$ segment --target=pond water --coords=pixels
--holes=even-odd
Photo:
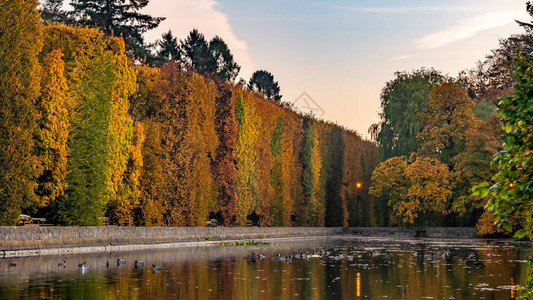
[[[78,254],[8,259],[0,260],[0,299],[513,299],[516,295],[516,285],[524,281],[527,270],[526,256],[533,256],[531,244],[497,241],[405,240],[355,238],[286,241],[278,240],[269,245],[257,246],[225,246],[185,247],[172,249],[91,254]],[[134,260],[144,261],[144,266],[135,266]],[[152,265],[162,268],[153,272]],[[86,268],[77,265],[85,262]],[[117,259],[125,262],[117,265]],[[57,266],[64,261],[65,266]]]

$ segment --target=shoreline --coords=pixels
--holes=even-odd
[[[215,246],[220,242],[275,241],[341,238],[364,238],[408,240],[433,240],[444,239],[448,240],[483,239],[476,235],[475,228],[463,227],[435,227],[413,228],[373,227],[217,227],[0,227],[0,255],[5,258],[84,253],[111,252],[174,248],[183,247]]]

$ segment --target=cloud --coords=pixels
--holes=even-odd
[[[217,1],[211,0],[151,0],[148,6],[141,11],[153,16],[166,17],[164,21],[160,23],[159,27],[146,33],[145,36],[147,42],[152,42],[161,37],[162,33],[166,32],[170,29],[176,37],[184,40],[191,30],[196,28],[207,37],[205,39],[210,39],[216,35],[220,36],[228,45],[234,57],[234,60],[241,66],[240,77],[249,78],[254,70],[252,61],[247,51],[248,50],[247,43],[236,36],[231,27],[227,16],[219,10],[220,5]]]
[[[467,11],[472,11],[479,10],[479,8],[459,6],[437,6],[433,7],[431,6],[409,7],[367,7],[345,6],[330,6],[338,9],[360,12],[379,13],[404,13],[426,11],[444,11],[448,12]]]
[[[411,55],[402,55],[391,58],[391,61],[405,60],[406,59],[412,58],[417,56],[418,55],[414,55],[410,54]]]
[[[427,49],[434,48],[438,48],[447,45],[456,41],[471,37],[482,31],[500,27],[515,22],[514,20],[523,14],[523,10],[514,10],[512,11],[505,11],[480,15],[467,19],[461,20],[458,25],[446,28],[444,30],[432,33],[425,36],[415,42],[418,47]]]

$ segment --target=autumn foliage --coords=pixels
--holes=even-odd
[[[249,88],[223,81],[217,76],[199,75],[178,62],[171,61],[160,67],[134,63],[127,56],[122,38],[107,36],[97,29],[56,24],[44,25],[40,23],[35,1],[10,1],[3,6],[0,21],[7,34],[1,35],[0,56],[3,80],[1,85],[0,118],[0,169],[1,225],[14,225],[20,212],[41,215],[60,225],[101,225],[104,216],[110,223],[123,226],[205,226],[207,220],[215,218],[224,226],[362,226],[381,225],[374,212],[375,198],[368,195],[371,174],[378,161],[377,148],[353,131],[298,113],[285,103],[270,100]]]

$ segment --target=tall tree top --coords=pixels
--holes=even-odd
[[[263,70],[259,70],[254,72],[251,77],[248,86],[251,89],[259,92],[264,94],[267,99],[271,100],[280,101],[282,97],[279,93],[280,93],[280,88],[278,82],[274,81],[274,77],[270,72]]]
[[[127,51],[136,56],[146,56],[149,54],[144,45],[143,33],[149,30],[156,28],[165,18],[159,17],[153,17],[149,15],[139,13],[138,11],[148,5],[149,0],[72,0],[71,4],[74,9],[72,13],[75,22],[98,27],[107,35],[123,36],[126,45]]]

